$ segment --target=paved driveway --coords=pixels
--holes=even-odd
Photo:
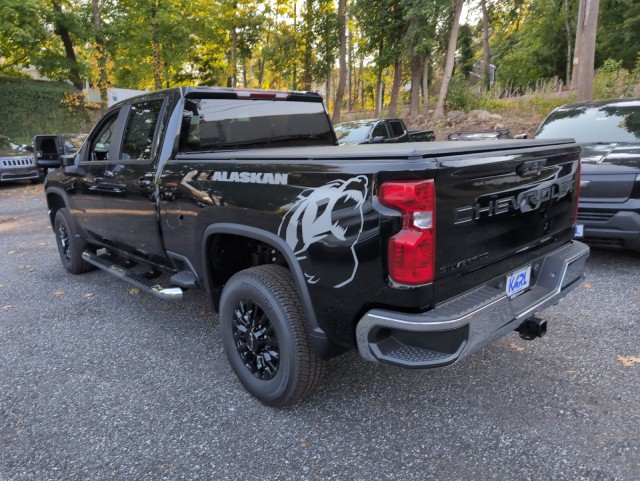
[[[73,277],[61,268],[40,185],[1,185],[0,190],[0,480],[258,480],[338,479],[343,480],[639,480],[640,468],[640,254],[595,251],[588,262],[588,280],[559,305],[546,312],[550,330],[545,338],[526,343],[513,333],[458,365],[435,373],[368,364],[352,352],[331,361],[329,378],[314,398],[284,411],[265,407],[245,393],[227,365],[220,342],[216,316],[207,311],[203,293],[189,292],[184,303],[171,303],[131,292],[128,286],[100,271]]]

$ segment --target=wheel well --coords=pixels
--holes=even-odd
[[[57,211],[61,208],[67,207],[64,201],[60,195],[53,193],[47,193],[47,202],[49,209],[49,215],[51,223],[53,224]]]
[[[268,264],[277,264],[288,268],[287,262],[278,249],[264,242],[244,236],[229,234],[216,234],[208,238],[206,267],[209,271],[209,282],[215,309],[219,310],[219,302],[223,287],[232,276],[238,272],[256,266]]]

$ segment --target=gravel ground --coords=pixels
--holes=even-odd
[[[317,395],[293,408],[278,410],[263,406],[244,391],[226,362],[219,338],[217,318],[207,310],[203,293],[190,291],[182,304],[157,300],[145,293],[133,294],[128,286],[100,271],[73,277],[61,268],[40,185],[0,185],[0,480],[227,480],[279,479],[412,480],[640,480],[640,286],[640,254],[594,251],[588,263],[588,280],[561,304],[545,312],[550,331],[545,338],[526,343],[513,333],[458,365],[438,372],[413,371],[366,363],[354,351],[330,361],[330,375]]]

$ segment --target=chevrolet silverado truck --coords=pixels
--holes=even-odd
[[[435,140],[435,135],[432,130],[416,131],[409,131],[401,119],[372,119],[368,120],[360,120],[345,122],[336,125],[334,128],[337,138],[338,144],[367,144],[390,143],[422,142]]]
[[[547,328],[539,313],[581,283],[589,248],[573,239],[579,188],[580,150],[572,140],[441,142],[338,146],[320,96],[310,93],[188,87],[160,91],[127,100],[112,107],[96,125],[77,154],[63,158],[63,166],[47,175],[45,183],[46,199],[62,265],[75,275],[97,267],[162,299],[181,299],[185,289],[203,288],[218,316],[222,343],[232,369],[248,391],[265,404],[283,407],[311,393],[321,383],[327,359],[355,347],[365,360],[410,368],[439,368],[453,364],[513,330],[528,339],[541,336]]]

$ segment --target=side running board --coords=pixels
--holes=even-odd
[[[183,290],[179,287],[172,286],[166,287],[154,283],[153,281],[135,273],[89,251],[83,251],[82,256],[85,261],[102,270],[143,290],[148,292],[157,297],[167,300],[181,300],[183,295]]]

